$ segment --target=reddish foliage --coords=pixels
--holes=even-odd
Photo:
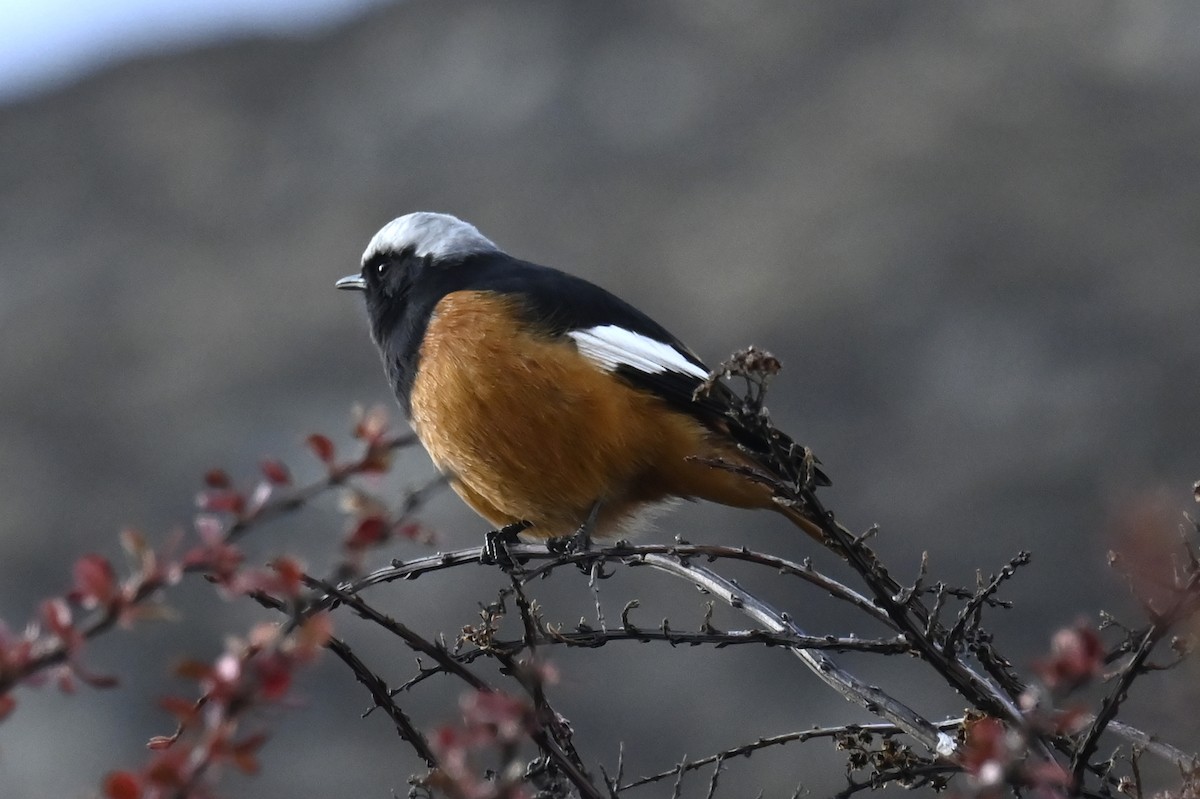
[[[280,460],[268,457],[260,462],[261,480],[250,496],[237,488],[227,471],[213,468],[206,473],[196,501],[202,512],[193,521],[200,542],[176,556],[179,538],[158,553],[138,531],[122,530],[121,539],[134,571],[122,580],[110,560],[97,554],[85,554],[72,564],[72,588],[64,596],[47,598],[38,608],[38,623],[27,625],[25,635],[15,636],[0,622],[0,721],[12,713],[17,702],[8,692],[19,682],[42,683],[53,681],[64,691],[73,690],[78,680],[99,688],[115,684],[115,679],[88,674],[78,661],[88,637],[115,625],[164,616],[170,610],[156,601],[161,589],[178,581],[185,572],[204,572],[228,594],[260,590],[292,601],[303,597],[305,588],[303,565],[293,558],[279,557],[268,570],[243,570],[245,555],[233,540],[258,519],[277,488],[293,484],[289,468]],[[179,724],[174,734],[155,736],[147,744],[155,755],[139,772],[119,771],[106,776],[102,792],[106,799],[158,799],[185,787],[189,796],[208,795],[209,784],[222,762],[249,774],[258,770],[257,753],[267,738],[260,733],[237,739],[237,729],[247,711],[287,699],[298,666],[313,660],[332,638],[330,614],[319,613],[301,623],[283,640],[276,625],[263,625],[211,664],[187,660],[178,667],[178,674],[199,683],[199,700],[167,697],[160,704]],[[320,434],[310,435],[306,444],[330,470],[325,481],[278,500],[271,514],[299,507],[315,492],[339,483],[348,475],[388,469],[393,442],[388,439],[388,414],[375,409],[358,417],[354,434],[366,444],[363,457],[339,471],[333,441]],[[385,509],[373,520],[361,525],[354,545],[365,547],[396,534],[415,538],[421,529],[411,522],[393,530]]]
[[[521,664],[523,668],[528,670],[535,680],[543,685],[554,685],[558,683],[560,675],[558,669],[552,662],[538,657],[524,660]]]
[[[271,562],[271,567],[278,579],[272,587],[275,593],[290,599],[295,599],[299,597],[304,588],[304,569],[300,562],[291,557],[280,557]]]
[[[1007,771],[1011,756],[1008,741],[1008,731],[1002,722],[994,718],[986,717],[973,722],[969,722],[966,728],[966,740],[960,756],[960,762],[964,769],[982,785],[997,785]]]
[[[435,540],[435,535],[432,529],[421,523],[416,521],[402,522],[393,528],[393,535],[423,544],[432,544]]]
[[[66,655],[66,663],[55,670],[55,680],[60,690],[65,693],[72,693],[75,688],[74,677],[78,678],[91,686],[99,688],[111,687],[116,684],[115,678],[93,675],[84,670],[79,662],[78,657],[84,646],[85,638],[75,626],[70,608],[64,599],[55,598],[43,601],[40,608],[40,614],[44,625],[60,642]]]
[[[487,730],[504,742],[513,742],[520,739],[533,726],[532,717],[532,710],[526,702],[499,691],[478,691],[465,695],[460,702],[464,719],[471,730],[481,728]]]
[[[333,630],[332,617],[328,612],[322,612],[310,616],[293,635],[291,641],[293,646],[292,655],[300,662],[306,662],[312,660],[324,647],[332,637]]]
[[[1048,799],[1056,799],[1067,796],[1074,784],[1073,776],[1060,763],[1049,761],[1041,761],[1026,767],[1022,775],[1027,784],[1033,789],[1034,795]]]
[[[257,733],[233,744],[228,750],[228,757],[236,768],[243,773],[249,775],[256,774],[259,770],[259,763],[257,757],[257,752],[265,743],[268,736],[264,733]]]
[[[291,476],[289,471],[285,464],[278,460],[269,458],[261,461],[260,465],[261,471],[267,481],[276,486],[285,486],[291,484]]]
[[[169,696],[159,704],[175,718],[179,726],[173,734],[152,737],[146,745],[155,753],[141,772],[127,775],[126,785],[146,785],[137,796],[162,797],[186,786],[188,796],[206,796],[209,783],[215,779],[221,765],[229,765],[246,774],[256,774],[259,768],[257,754],[268,738],[262,731],[238,738],[239,728],[250,711],[263,706],[276,704],[285,699],[291,687],[296,666],[311,659],[328,638],[331,631],[328,614],[319,614],[301,624],[292,636],[281,637],[278,625],[262,624],[252,630],[246,642],[231,641],[230,648],[211,664],[189,659],[176,666],[177,675],[198,682],[202,694],[196,702]]]
[[[319,460],[328,466],[332,466],[336,453],[333,442],[327,437],[321,434],[311,434],[306,440],[307,446],[312,450]]]
[[[1052,640],[1050,657],[1035,664],[1035,669],[1046,686],[1052,690],[1074,690],[1100,674],[1104,666],[1105,648],[1096,630],[1084,621],[1071,628],[1064,628],[1056,632]]]
[[[355,409],[356,421],[353,435],[367,445],[367,450],[359,465],[359,471],[365,473],[381,473],[390,470],[392,462],[392,448],[387,438],[390,426],[390,419],[387,410],[381,406],[374,406],[368,410]]]
[[[145,779],[156,786],[169,789],[179,788],[187,784],[189,771],[188,752],[182,749],[177,748],[157,751],[142,773]]]
[[[60,598],[54,598],[41,602],[40,612],[43,622],[50,631],[70,646],[76,643],[82,643],[77,641],[77,633],[73,627],[71,611],[66,601]]]
[[[278,651],[261,654],[252,661],[257,677],[260,697],[269,701],[277,701],[287,694],[292,682],[293,659]]]
[[[174,673],[181,678],[197,681],[208,679],[211,674],[212,670],[211,666],[205,662],[192,659],[186,659],[175,666]]]
[[[359,464],[358,471],[362,473],[379,474],[388,472],[392,464],[392,449],[385,445],[371,445]]]
[[[71,601],[76,602],[86,609],[112,605],[119,597],[119,588],[117,579],[111,563],[100,555],[90,554],[77,559],[73,566],[74,589],[67,595]]]
[[[294,601],[300,598],[304,589],[304,571],[302,565],[291,557],[279,557],[265,569],[243,570],[237,573],[227,587],[232,591],[243,594],[264,593],[275,597]]]
[[[244,561],[244,554],[240,549],[226,540],[220,524],[214,518],[202,516],[196,519],[196,528],[202,543],[188,551],[182,559],[182,567],[189,570],[209,572],[218,584],[230,589]]]
[[[375,405],[365,411],[360,407],[354,409],[355,421],[353,435],[358,439],[369,445],[376,445],[384,442],[390,427],[389,413],[385,407],[380,405]]]
[[[178,735],[172,735],[170,736],[152,736],[147,742],[146,747],[153,751],[157,751],[170,748],[178,739]]]
[[[438,757],[440,768],[430,779],[430,785],[444,789],[448,794],[481,799],[517,799],[528,795],[520,782],[484,780],[471,765],[471,754],[497,746],[508,748],[522,739],[534,726],[532,707],[524,701],[498,691],[476,691],[463,696],[460,702],[464,719],[461,726],[444,726],[436,730],[430,742]]]
[[[1170,601],[1174,593],[1177,557],[1180,553],[1176,516],[1159,497],[1147,496],[1128,507],[1118,522],[1117,541],[1109,561],[1129,579],[1136,594],[1143,600],[1160,609]]]
[[[169,696],[159,699],[159,707],[171,714],[181,724],[186,724],[191,722],[201,707],[197,702],[184,699],[180,697]],[[193,666],[182,667],[177,670],[177,674],[182,677],[193,679],[198,682],[208,677],[210,672],[207,664],[197,664],[203,667],[202,670]],[[190,663],[196,664],[198,662],[192,661]]]
[[[197,494],[196,505],[203,511],[213,513],[226,513],[234,515],[241,515],[246,507],[246,499],[241,493],[233,489],[213,489]]]
[[[139,799],[142,795],[142,787],[141,780],[135,775],[126,771],[108,773],[103,784],[103,794],[106,799]]]
[[[0,680],[10,676],[13,680],[26,671],[32,658],[33,648],[33,643],[28,636],[17,637],[13,635],[6,625],[0,620]],[[15,700],[5,692],[0,692],[0,721],[15,709]]]
[[[378,516],[368,516],[360,519],[344,543],[348,549],[358,551],[376,546],[387,540],[390,530],[389,522],[385,518]]]

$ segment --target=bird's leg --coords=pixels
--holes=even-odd
[[[591,536],[595,528],[602,501],[598,500],[592,506],[585,520],[577,529],[573,535],[554,539],[547,542],[547,547],[550,551],[560,554],[568,554],[580,552],[586,552],[591,549],[592,540]]]
[[[527,521],[520,521],[486,533],[480,559],[482,563],[498,565],[507,572],[518,565],[509,550],[509,545],[519,543],[519,534],[533,525]]]

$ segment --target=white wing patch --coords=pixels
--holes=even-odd
[[[706,370],[688,360],[686,356],[673,346],[615,325],[604,325],[586,329],[570,331],[568,335],[574,340],[580,352],[603,369],[611,372],[622,366],[653,374],[670,371],[704,379],[708,376]]]

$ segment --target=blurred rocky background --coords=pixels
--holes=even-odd
[[[319,429],[345,441],[352,404],[391,403],[357,299],[333,290],[379,225],[408,210],[445,210],[467,218],[514,255],[572,270],[636,302],[714,362],[749,342],[769,348],[786,362],[770,403],[781,426],[815,449],[835,481],[827,501],[851,527],[881,524],[880,547],[898,574],[913,574],[925,549],[935,576],[969,585],[1026,547],[1035,557],[1006,592],[1017,607],[992,619],[1006,652],[1027,667],[1057,628],[1105,608],[1134,622],[1138,612],[1104,562],[1125,518],[1150,503],[1178,519],[1200,474],[1200,7],[1190,2],[1033,4],[678,2],[521,2],[421,2],[381,6],[331,27],[141,56],[0,108],[0,618],[19,627],[44,596],[66,590],[73,557],[92,550],[117,557],[117,531],[128,525],[161,542],[188,523],[201,473],[215,465],[249,476],[264,453],[289,458],[310,478],[302,437]],[[586,755],[612,770],[623,739],[627,775],[651,772],[760,736],[865,718],[778,651],[687,649],[630,644],[555,654],[563,678],[553,693]],[[142,763],[145,739],[173,726],[152,697],[188,688],[169,676],[180,657],[214,657],[226,636],[267,615],[192,580],[170,595],[180,621],[107,635],[87,650],[92,670],[121,675],[120,688],[65,698],[51,688],[19,690],[17,714],[0,727],[0,796],[92,797],[105,770]],[[273,718],[261,777],[226,782],[228,797],[403,796],[416,765],[382,716],[359,720],[367,695],[331,658],[306,678],[302,704]],[[741,543],[841,571],[774,517],[691,505],[664,519],[650,539]],[[374,599],[428,633],[470,624],[503,581],[483,569],[381,589]],[[820,796],[845,784],[831,744],[812,741],[731,764],[724,795],[788,796],[799,782]],[[1192,749],[1200,738],[1196,665],[1138,683],[1129,720]],[[333,502],[258,532],[249,544],[260,558],[295,551],[317,571],[333,562],[343,522]],[[642,623],[696,628],[703,599],[662,579],[631,573],[603,586],[612,616],[635,595]],[[962,706],[910,661],[844,658],[846,663],[935,718]],[[813,632],[873,632],[802,586],[745,572]],[[341,631],[393,682],[411,676],[414,661],[402,646],[345,620]],[[447,493],[425,514],[446,548],[477,543],[485,525]],[[548,619],[572,624],[592,606],[579,574],[540,586]],[[424,729],[452,719],[458,686],[442,680],[410,701]],[[431,467],[414,453],[386,493],[424,480]],[[399,544],[378,559],[419,553],[418,544]],[[703,796],[706,774],[685,785]]]

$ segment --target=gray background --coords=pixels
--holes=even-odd
[[[635,302],[714,362],[749,342],[770,348],[786,362],[770,403],[780,424],[818,452],[836,482],[826,500],[850,526],[883,525],[880,547],[900,574],[929,550],[935,575],[968,585],[1026,547],[1035,558],[1008,591],[1018,607],[994,621],[1008,652],[1026,668],[1058,627],[1106,608],[1138,618],[1104,556],[1132,508],[1188,509],[1199,441],[1197,299],[1200,288],[1200,8],[1191,3],[903,4],[414,2],[378,11],[310,39],[249,40],[121,64],[66,88],[0,109],[0,616],[18,628],[43,596],[67,589],[72,559],[91,550],[118,557],[117,530],[133,525],[160,543],[189,520],[200,473],[217,464],[248,477],[263,453],[289,458],[302,478],[317,475],[300,442],[313,429],[344,439],[351,405],[391,402],[355,299],[332,291],[380,224],[411,209],[446,210],[470,220],[512,254],[575,271]],[[555,652],[562,679],[553,693],[587,756],[612,768],[622,739],[629,773],[653,771],[763,735],[863,718],[778,650],[677,650],[624,643],[596,652]],[[192,580],[169,595],[182,621],[109,634],[88,649],[87,664],[122,677],[120,689],[63,697],[50,688],[18,690],[19,711],[0,727],[0,794],[6,797],[92,796],[105,770],[142,763],[144,739],[171,729],[151,698],[189,688],[168,676],[180,656],[211,657],[262,614]],[[390,796],[416,767],[381,716],[359,721],[366,694],[329,658],[303,679],[300,706],[272,714],[262,776],[225,782],[225,796]],[[459,630],[503,582],[478,569],[381,590],[375,600],[427,632]],[[787,796],[799,781],[820,796],[841,784],[839,757],[818,741],[731,765],[725,795]],[[813,548],[774,517],[689,505],[646,538],[741,543],[799,559]],[[1196,666],[1147,679],[1135,690],[1130,720],[1196,748]],[[317,572],[332,563],[342,523],[332,496],[304,515],[253,535],[252,560],[295,551]],[[703,606],[691,591],[642,574],[622,574],[603,589],[612,617],[631,596],[644,602],[634,620],[694,629]],[[846,658],[846,662],[934,717],[962,707],[912,662]],[[815,632],[873,631],[799,585],[734,568]],[[401,647],[346,619],[339,629],[392,681],[409,676],[413,662]],[[476,543],[485,526],[448,494],[425,514],[446,548]],[[591,606],[580,576],[566,574],[539,587],[550,620],[572,623]],[[425,730],[451,719],[458,685],[438,680],[408,705]],[[383,492],[424,480],[429,463],[414,453]],[[685,784],[687,795],[704,795],[706,775]],[[402,543],[378,559],[424,551]]]

